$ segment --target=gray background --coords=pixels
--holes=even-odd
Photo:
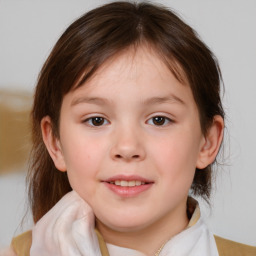
[[[154,1],[171,7],[179,13],[183,19],[196,29],[200,36],[210,47],[219,59],[225,84],[224,106],[227,113],[225,152],[224,166],[218,167],[217,172],[216,190],[213,194],[211,211],[206,206],[202,206],[203,215],[214,233],[227,238],[256,246],[256,169],[255,165],[256,153],[256,57],[256,0],[166,0],[164,1]],[[66,27],[75,19],[89,9],[109,1],[65,0],[0,0],[0,88],[25,90],[31,93],[35,84],[37,74],[55,42]],[[0,176],[0,247],[8,244],[12,236],[20,232],[19,224],[24,213],[25,199],[25,188],[24,181],[25,173]],[[24,230],[30,225],[25,223]]]

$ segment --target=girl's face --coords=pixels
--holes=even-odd
[[[105,63],[90,80],[76,90],[70,92],[64,97],[60,117],[60,138],[57,142],[59,149],[55,161],[56,167],[62,171],[67,170],[69,180],[72,187],[92,208],[97,218],[97,224],[100,229],[109,231],[134,232],[149,229],[165,223],[172,225],[186,225],[186,202],[189,189],[192,183],[196,167],[202,164],[202,153],[206,140],[201,131],[198,110],[189,86],[180,83],[155,53],[147,48],[140,47],[136,52],[128,51]]]

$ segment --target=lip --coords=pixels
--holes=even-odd
[[[147,183],[153,183],[153,181],[137,175],[128,175],[130,176],[124,175],[115,175],[117,176],[113,176],[105,180],[102,181],[105,182],[112,182],[118,180],[132,181],[135,180]]]
[[[118,175],[114,176],[102,181],[106,187],[117,195],[121,197],[125,197],[125,198],[137,196],[151,188],[154,183],[153,181],[142,177],[137,175],[125,176],[127,175]],[[127,187],[129,186],[124,186],[124,187],[116,185],[109,182],[120,181],[122,180],[127,181],[140,181],[144,183],[142,184],[137,186]]]

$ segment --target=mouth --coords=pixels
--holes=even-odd
[[[136,196],[149,189],[154,183],[154,182],[143,178],[138,176],[126,176],[120,175],[111,178],[107,180],[103,181],[105,183],[106,187],[119,196],[124,197],[132,197]]]
[[[114,181],[111,181],[108,183],[113,184],[117,186],[126,187],[132,187],[139,186],[147,184],[146,182],[135,180],[131,181],[123,180],[118,180]]]

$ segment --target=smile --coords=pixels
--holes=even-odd
[[[136,197],[150,189],[153,185],[154,181],[146,179],[142,177],[135,175],[130,176],[122,175],[118,175],[103,181],[103,184],[113,193],[120,197],[125,197],[123,198],[132,197]]]
[[[108,183],[123,187],[129,187],[140,186],[145,184],[145,182],[135,180],[133,181],[119,180],[115,180],[117,181],[112,181]]]

